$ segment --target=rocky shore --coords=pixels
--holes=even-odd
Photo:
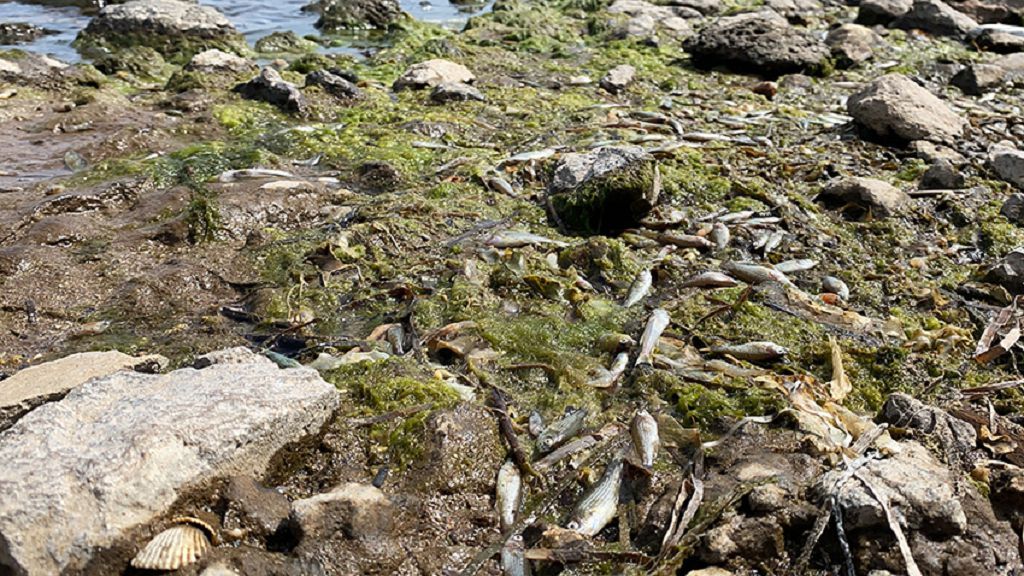
[[[250,45],[227,16],[210,6],[177,0],[134,0],[95,7],[74,44],[84,60],[73,64],[18,48],[0,48],[0,575],[594,574],[1007,576],[1024,573],[1024,400],[1020,370],[1024,283],[1024,7],[1016,0],[764,0],[499,0],[456,32],[411,18],[395,0],[319,1],[309,5],[321,34],[274,33]],[[29,42],[47,29],[0,22],[0,43]],[[352,37],[374,39],[364,52],[325,53],[323,48]]]

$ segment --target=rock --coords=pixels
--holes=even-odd
[[[673,0],[672,5],[675,6],[694,10],[705,16],[716,14],[722,11],[722,5],[721,0]]]
[[[889,395],[877,416],[876,421],[907,429],[911,429],[919,433],[933,436],[949,459],[959,459],[965,466],[976,444],[976,432],[970,424],[953,416],[942,410],[925,404],[909,395],[901,393]]]
[[[1004,203],[1000,211],[1002,215],[1012,222],[1018,225],[1024,225],[1024,193],[1013,193]]]
[[[240,529],[263,540],[274,535],[288,518],[291,511],[291,505],[286,497],[275,490],[262,487],[250,476],[234,476],[229,482],[224,494],[226,506],[223,523],[225,529]]]
[[[102,73],[110,75],[120,72],[128,73],[137,77],[151,79],[160,77],[164,70],[166,63],[160,53],[146,46],[135,46],[137,47],[126,48],[102,55],[94,60],[93,65]]]
[[[954,482],[949,470],[939,462],[922,446],[915,442],[903,442],[899,453],[887,459],[869,461],[858,472],[884,497],[888,498],[892,507],[899,510],[905,522],[904,530],[921,531],[931,536],[948,537],[961,534],[967,529],[967,517],[954,490]],[[844,524],[848,530],[871,529],[888,529],[885,512],[870,491],[860,481],[848,481],[839,492],[839,504],[843,511]],[[833,484],[843,472],[833,471],[825,475],[823,482],[826,486]]]
[[[918,29],[935,35],[946,36],[964,36],[970,31],[977,27],[978,23],[969,17],[957,11],[941,0],[914,0],[911,9],[892,23],[893,27],[904,29]]]
[[[783,16],[790,22],[804,24],[808,22],[808,15],[819,13],[823,7],[821,3],[817,0],[765,0],[764,6]]]
[[[873,48],[882,42],[880,37],[870,29],[857,24],[844,24],[831,30],[825,40],[833,56],[839,64],[846,66],[855,65],[870,59],[873,54]]]
[[[1015,149],[1002,147],[996,147],[989,156],[988,164],[999,178],[1013,185],[1019,189],[1024,191],[1024,152]]]
[[[381,490],[371,485],[355,483],[344,483],[329,492],[293,502],[290,518],[294,528],[298,530],[301,539],[319,539],[330,538],[337,534],[350,539],[371,539],[391,531],[394,521],[394,505]]]
[[[1017,53],[1004,55],[990,63],[1004,69],[1006,73],[1006,79],[1011,82],[1018,83],[1024,82],[1024,53]]]
[[[432,59],[414,65],[406,70],[393,84],[393,90],[432,88],[440,84],[457,82],[472,83],[475,79],[473,73],[463,65],[443,59]]]
[[[651,38],[661,31],[672,37],[682,38],[690,33],[693,29],[685,17],[699,17],[701,13],[691,8],[662,6],[650,3],[644,0],[617,0],[606,10],[611,14],[622,15],[626,16],[626,21],[619,26],[617,36],[621,38]],[[613,27],[618,23],[612,22]]]
[[[485,101],[484,95],[476,88],[468,84],[461,82],[445,82],[435,86],[430,95],[432,101],[439,103],[443,103],[453,101],[466,101],[470,100]]]
[[[950,0],[949,2],[954,8],[981,23],[1019,23],[1024,15],[1024,3],[1019,0]]]
[[[892,137],[903,140],[925,140],[942,143],[950,143],[962,137],[966,121],[950,109],[938,98],[902,74],[887,74],[875,80],[848,99],[847,108],[850,115],[860,124],[882,137]]]
[[[270,34],[257,40],[254,46],[257,52],[264,53],[287,54],[299,54],[316,50],[317,44],[309,40],[300,37],[291,31],[278,31]]]
[[[24,23],[0,23],[0,45],[9,45],[33,42],[45,35],[58,33],[55,31],[39,27],[32,24]]]
[[[969,36],[971,42],[981,50],[1003,54],[1008,54],[1018,52],[1024,52],[1024,34],[1019,35],[1001,31],[995,29],[979,28],[972,32]]]
[[[961,172],[949,162],[945,160],[938,160],[929,167],[922,176],[918,188],[924,190],[940,190],[959,189],[964,187],[965,183],[965,178]]]
[[[999,284],[1005,288],[1013,295],[1024,294],[1024,247],[1018,247],[1013,250],[996,264],[987,270],[985,277],[986,281]]]
[[[124,4],[114,4],[106,6],[89,23],[75,41],[75,46],[87,52],[94,46],[102,47],[125,48],[140,45],[152,48],[173,62],[185,62],[193,55],[206,49],[213,48],[244,52],[247,48],[244,40],[226,17],[214,8],[180,0],[133,0]]]
[[[486,409],[477,405],[462,403],[451,409],[436,412],[426,420],[422,453],[413,464],[413,483],[416,489],[425,491],[436,490],[444,494],[468,493],[492,495],[498,469],[504,461],[505,452],[493,415]]]
[[[386,29],[401,21],[403,13],[397,0],[317,0],[303,9],[319,12],[320,17],[315,24],[317,28],[328,30],[361,29]]]
[[[718,567],[710,567],[686,572],[685,576],[735,576],[735,573]]]
[[[326,92],[338,98],[345,99],[353,99],[362,97],[363,93],[354,83],[343,77],[327,70],[317,70],[306,75],[305,80],[305,86],[319,86]]]
[[[691,55],[694,65],[706,68],[724,66],[740,72],[750,72],[772,78],[793,72],[823,73],[827,66],[830,51],[821,40],[807,32],[793,27],[782,17],[772,11],[762,11],[721,18],[709,24],[694,37],[684,43],[684,47]]]
[[[253,71],[256,67],[252,61],[234,54],[217,49],[209,49],[194,55],[184,67],[185,70],[203,72],[228,72],[239,73]]]
[[[0,524],[0,565],[16,573],[45,574],[81,569],[94,553],[121,540],[128,532],[163,515],[179,496],[215,479],[236,474],[260,475],[280,448],[317,432],[338,407],[338,391],[311,369],[279,369],[271,361],[246,351],[244,364],[215,364],[203,370],[187,368],[160,375],[121,372],[87,381],[59,401],[33,410],[0,436]]]
[[[951,84],[961,89],[966,95],[981,95],[1002,84],[1007,72],[999,66],[988,64],[975,63],[965,67],[951,78]]]
[[[243,98],[260,101],[268,102],[287,112],[304,112],[306,108],[306,102],[304,97],[295,85],[284,81],[276,69],[269,67],[264,67],[256,77],[249,81],[238,85],[234,88]]]
[[[702,561],[713,564],[726,563],[732,559],[739,558],[755,559],[760,558],[778,558],[785,555],[785,544],[783,530],[771,516],[748,518],[734,513],[725,521],[719,523],[702,537],[697,554]]]
[[[162,356],[154,355],[135,357],[111,350],[73,354],[62,358],[23,369],[4,380],[0,381],[0,431],[8,428],[15,420],[39,405],[61,398],[71,390],[91,379],[138,367],[161,369],[170,362]]]
[[[951,148],[923,140],[912,141],[907,148],[914,153],[914,157],[922,159],[929,163],[933,163],[943,159],[956,166],[964,164],[966,160],[962,155]]]
[[[913,0],[862,0],[859,5],[856,23],[868,26],[879,25],[887,25],[910,11],[913,5]]]
[[[241,576],[227,565],[222,563],[218,563],[207,566],[200,574],[200,576]]]
[[[608,235],[634,226],[650,212],[656,202],[653,184],[654,165],[653,158],[638,147],[605,147],[586,153],[564,154],[556,166],[547,192],[554,210],[562,222],[569,230],[586,234],[600,233]]]
[[[818,197],[818,201],[823,201],[826,205],[845,208],[850,205],[855,205],[875,218],[888,218],[897,214],[912,200],[906,193],[883,181],[869,178],[857,177],[846,177],[831,181],[824,188]]]
[[[608,71],[608,73],[600,79],[599,84],[605,90],[613,94],[618,94],[627,88],[634,80],[636,73],[635,67],[627,64],[623,64],[615,67]]]

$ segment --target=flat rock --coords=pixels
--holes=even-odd
[[[998,66],[1006,72],[1006,79],[1011,82],[1018,83],[1024,82],[1024,52],[1008,54],[1002,56],[991,62],[991,64]]]
[[[1019,52],[1024,52],[1024,34],[1016,34],[989,28],[979,28],[969,34],[970,41],[981,50],[1003,54],[1007,54]]]
[[[913,0],[862,0],[859,5],[856,23],[869,26],[876,25],[887,25],[910,11],[913,5]]]
[[[55,33],[54,31],[39,27],[32,24],[19,22],[10,22],[6,23],[0,23],[0,45],[8,45],[26,43],[31,42],[45,35]]]
[[[1004,83],[1006,76],[1006,71],[1001,67],[990,64],[975,63],[967,66],[953,76],[950,82],[966,94],[971,95],[981,95],[995,88]]]
[[[473,73],[463,65],[444,59],[433,59],[415,64],[406,70],[393,84],[393,90],[432,88],[440,84],[453,82],[472,83],[475,79]]]
[[[636,68],[628,64],[623,64],[614,67],[610,70],[600,79],[599,84],[605,90],[613,94],[618,94],[627,88],[634,81],[636,74]]]
[[[155,364],[157,368],[165,367],[169,360],[159,355],[135,357],[116,351],[97,351],[76,354],[23,369],[0,383],[0,430],[6,429],[18,417],[39,405],[61,397],[76,387],[94,378],[105,376],[123,370],[129,370],[135,367]]]
[[[363,93],[354,83],[339,75],[327,70],[319,70],[309,73],[305,78],[305,86],[319,86],[326,92],[338,98],[345,99],[353,99],[362,97]]]
[[[287,112],[304,112],[306,108],[306,99],[295,85],[283,80],[279,72],[272,67],[264,67],[257,76],[247,82],[238,85],[233,89],[246,99],[268,102]]]
[[[918,188],[924,190],[939,190],[960,189],[964,187],[966,180],[963,174],[950,161],[941,159],[934,162],[925,172],[922,176]]]
[[[967,121],[951,110],[944,102],[927,90],[901,74],[887,74],[873,81],[848,99],[847,108],[850,115],[860,124],[882,137],[893,137],[904,141],[925,140],[942,143],[950,143],[962,137]]]
[[[761,11],[720,18],[710,23],[695,36],[684,43],[684,47],[691,55],[694,65],[705,68],[721,66],[741,72],[750,72],[771,78],[786,74],[799,72],[822,73],[830,54],[827,46],[816,36],[806,31],[791,26],[783,17],[772,11]]]
[[[830,31],[825,41],[839,64],[846,65],[855,65],[870,59],[873,54],[873,48],[881,43],[881,38],[872,30],[864,26],[848,23],[840,26]]]
[[[989,159],[989,164],[992,169],[999,178],[1013,185],[1019,189],[1024,191],[1024,151],[1009,148],[997,147],[991,153]]]
[[[391,501],[380,489],[371,485],[348,482],[340,485],[328,492],[308,498],[295,501],[292,505],[291,522],[299,530],[300,538],[328,538],[337,535],[353,539],[367,539],[388,533],[393,527],[395,508]]]
[[[265,488],[249,476],[234,476],[229,482],[224,494],[226,509],[224,513],[224,529],[243,529],[246,534],[264,538],[274,535],[290,515],[291,506],[287,498],[276,490]]]
[[[184,67],[188,71],[213,72],[233,72],[237,73],[255,70],[255,65],[252,61],[234,54],[217,49],[209,49],[194,55]]]
[[[336,389],[311,369],[281,369],[265,358],[247,351],[245,363],[215,364],[201,370],[187,368],[160,375],[120,372],[84,383],[61,400],[33,410],[0,436],[0,549],[0,572],[43,576],[81,568],[95,553],[118,542],[129,530],[157,519],[184,492],[221,477],[238,474],[261,475],[271,459],[285,445],[318,432],[340,403]]]
[[[826,185],[818,197],[818,199],[828,205],[845,208],[850,205],[855,205],[877,218],[885,218],[893,216],[900,212],[911,200],[906,193],[883,181],[869,178],[857,177],[847,177],[834,180]]]
[[[914,0],[912,7],[909,11],[892,22],[892,26],[903,29],[919,29],[935,35],[946,36],[964,36],[970,31],[977,27],[978,23],[971,18],[953,8],[941,0]]]
[[[439,103],[455,101],[467,101],[471,100],[480,101],[485,101],[484,95],[476,88],[469,84],[462,82],[445,82],[435,86],[430,95],[432,101]]]
[[[422,452],[412,466],[415,489],[428,491],[435,490],[445,494],[469,493],[492,495],[497,472],[505,457],[505,452],[495,420],[486,408],[473,404],[461,403],[454,408],[435,412],[425,422],[426,433],[422,445]]]

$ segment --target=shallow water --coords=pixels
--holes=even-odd
[[[317,19],[317,14],[300,10],[310,0],[279,0],[275,2],[266,2],[262,0],[201,0],[201,4],[212,5],[225,14],[246,37],[251,44],[261,37],[276,31],[292,31],[301,36],[318,33],[313,25]],[[90,16],[75,7],[37,4],[0,0],[0,22],[26,22],[58,32],[28,44],[21,44],[16,47],[51,55],[65,61],[76,61],[81,58],[70,45],[79,31],[88,23]],[[482,10],[482,6],[475,5],[470,9],[453,5],[446,0],[400,0],[403,9],[418,19],[437,23],[454,28],[460,27],[468,17]]]

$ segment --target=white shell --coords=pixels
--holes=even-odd
[[[171,527],[165,530],[152,539],[130,562],[133,567],[141,569],[171,571],[194,563],[212,546],[205,530],[195,525],[183,523]]]

